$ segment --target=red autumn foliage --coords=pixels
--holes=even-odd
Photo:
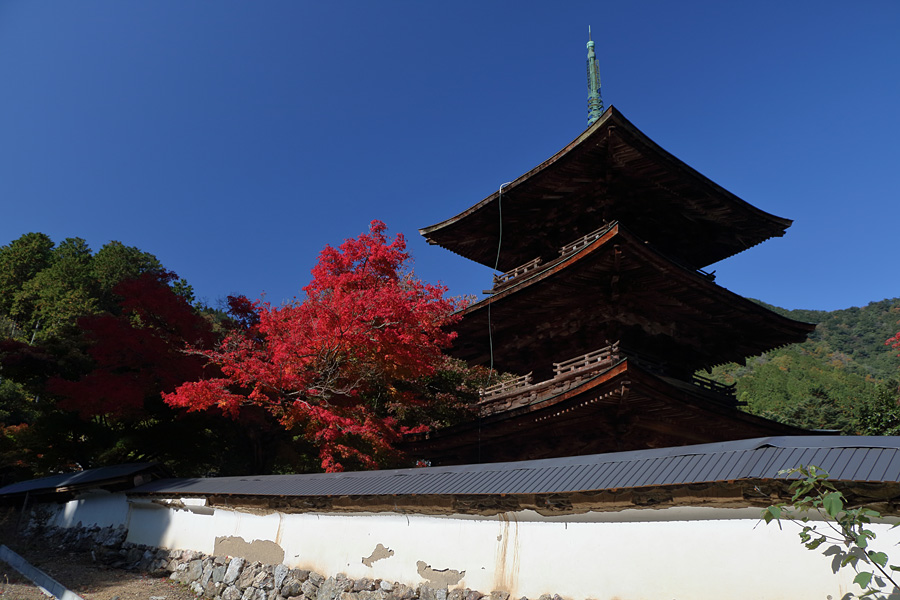
[[[446,361],[441,350],[449,345],[455,335],[445,329],[456,320],[457,302],[443,297],[447,288],[418,281],[407,268],[409,257],[402,234],[388,241],[385,224],[373,220],[368,233],[322,251],[302,301],[295,300],[278,307],[262,301],[250,303],[246,298],[230,298],[231,309],[240,328],[228,336],[216,350],[191,349],[219,368],[224,376],[183,384],[173,393],[163,395],[168,404],[194,410],[217,408],[231,415],[250,403],[271,412],[287,429],[300,432],[318,448],[323,469],[341,472],[347,459],[369,468],[377,467],[378,458],[393,454],[391,443],[404,431],[396,416],[411,406],[421,407],[422,399],[410,390],[408,382],[430,376]]]
[[[159,397],[160,392],[172,391],[182,382],[196,379],[202,375],[205,362],[201,357],[185,354],[181,350],[186,343],[199,347],[212,347],[214,337],[209,323],[196,313],[185,299],[175,294],[168,285],[176,276],[170,273],[148,272],[138,278],[124,281],[114,287],[113,292],[120,297],[119,305],[121,312],[115,315],[108,313],[80,318],[78,324],[90,342],[89,354],[94,362],[94,369],[76,381],[55,377],[48,382],[48,390],[60,397],[59,408],[78,412],[83,418],[103,416],[118,420],[138,419],[145,414],[145,400]]]
[[[893,336],[887,340],[886,340],[885,344],[890,346],[896,350],[900,350],[900,332],[899,332]],[[897,355],[900,356],[900,354]]]

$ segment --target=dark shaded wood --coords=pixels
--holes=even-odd
[[[502,202],[503,238],[498,268],[506,272],[539,256],[546,261],[557,257],[559,248],[614,220],[626,223],[640,238],[650,242],[675,258],[699,269],[774,237],[783,235],[792,222],[757,209],[689,167],[649,139],[611,106],[599,120],[560,152],[504,188],[502,194],[495,193],[455,217],[419,231],[431,242],[484,265],[495,267],[500,226],[498,205]]]
[[[459,334],[451,354],[472,364],[490,364],[490,345],[488,337],[488,306],[493,339],[493,363],[498,369],[515,373],[534,371],[536,381],[552,376],[553,363],[576,357],[620,339],[624,352],[640,355],[663,365],[668,373],[688,380],[694,371],[727,361],[739,361],[772,348],[804,340],[815,326],[785,318],[713,283],[708,277],[679,265],[616,223],[604,234],[583,248],[545,265],[542,270],[511,281],[501,291],[464,310],[462,321],[455,326]]]
[[[401,447],[413,457],[430,460],[434,465],[442,465],[534,459],[684,445],[775,435],[803,435],[805,430],[767,420],[735,409],[729,400],[681,381],[661,376],[637,365],[633,360],[625,359],[614,366],[567,387],[549,391],[523,404],[482,416],[479,420],[449,428],[407,437]]]
[[[761,211],[728,192],[666,152],[610,107],[596,123],[552,158],[459,215],[420,231],[429,241],[493,268],[500,247],[499,268],[507,272],[496,278],[489,297],[464,310],[452,354],[472,364],[490,365],[523,377],[485,393],[478,405],[478,420],[406,439],[403,446],[415,457],[441,464],[517,460],[673,446],[775,435],[799,435],[805,431],[741,412],[731,388],[695,376],[695,371],[804,340],[815,326],[787,319],[714,284],[714,277],[698,269],[783,233],[792,222]]]

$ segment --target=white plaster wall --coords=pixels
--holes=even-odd
[[[370,577],[416,585],[424,581],[417,570],[419,560],[434,570],[450,569],[465,572],[458,585],[486,592],[502,588],[516,597],[556,593],[578,600],[585,598],[601,600],[705,600],[738,599],[769,600],[838,599],[855,588],[852,571],[833,575],[829,558],[801,547],[795,526],[786,523],[783,530],[759,522],[757,509],[674,508],[657,510],[631,510],[547,518],[526,510],[494,517],[404,515],[393,513],[361,514],[282,514],[256,515],[221,509],[197,511],[159,507],[146,502],[131,502],[128,541],[172,548],[190,548],[212,554],[216,537],[237,536],[248,542],[266,540],[280,544],[288,566],[311,569],[326,575],[342,572],[353,578]],[[900,529],[889,531],[889,525],[874,525],[880,547],[900,561],[900,553],[894,545],[900,540]],[[365,567],[361,559],[370,556],[378,543],[395,554]],[[68,520],[86,522],[78,513],[89,508],[83,503]]]
[[[81,494],[77,498],[62,504],[43,505],[42,508],[52,513],[51,517],[48,521],[48,525],[66,528],[77,526],[79,522],[86,527],[94,525],[102,527],[122,525],[126,523],[129,508],[125,494],[98,491]]]

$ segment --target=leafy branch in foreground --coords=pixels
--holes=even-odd
[[[860,597],[877,597],[889,585],[896,589],[900,587],[890,573],[900,571],[900,566],[889,564],[889,558],[886,553],[869,549],[870,542],[877,536],[869,527],[873,519],[881,518],[880,512],[864,507],[848,508],[843,494],[828,480],[829,474],[824,470],[813,465],[780,471],[778,475],[800,475],[789,488],[793,495],[789,501],[775,504],[765,509],[761,518],[768,524],[774,521],[781,525],[782,520],[792,521],[801,526],[800,537],[802,543],[809,550],[817,550],[824,544],[829,544],[823,551],[823,555],[832,557],[832,570],[836,573],[842,568],[849,566],[857,573],[854,580],[864,591]],[[821,519],[812,520],[809,513],[818,513]]]

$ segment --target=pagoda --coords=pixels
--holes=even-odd
[[[588,42],[589,126],[581,135],[546,161],[458,215],[419,231],[429,242],[499,271],[485,299],[463,309],[453,356],[513,375],[482,391],[477,420],[409,438],[404,445],[410,454],[436,465],[528,459],[683,445],[774,435],[795,435],[807,432],[740,411],[733,388],[696,375],[697,371],[804,340],[815,326],[788,319],[717,285],[706,267],[785,232],[792,221],[762,211],[725,190],[658,146],[612,106],[603,110],[593,41]]]

